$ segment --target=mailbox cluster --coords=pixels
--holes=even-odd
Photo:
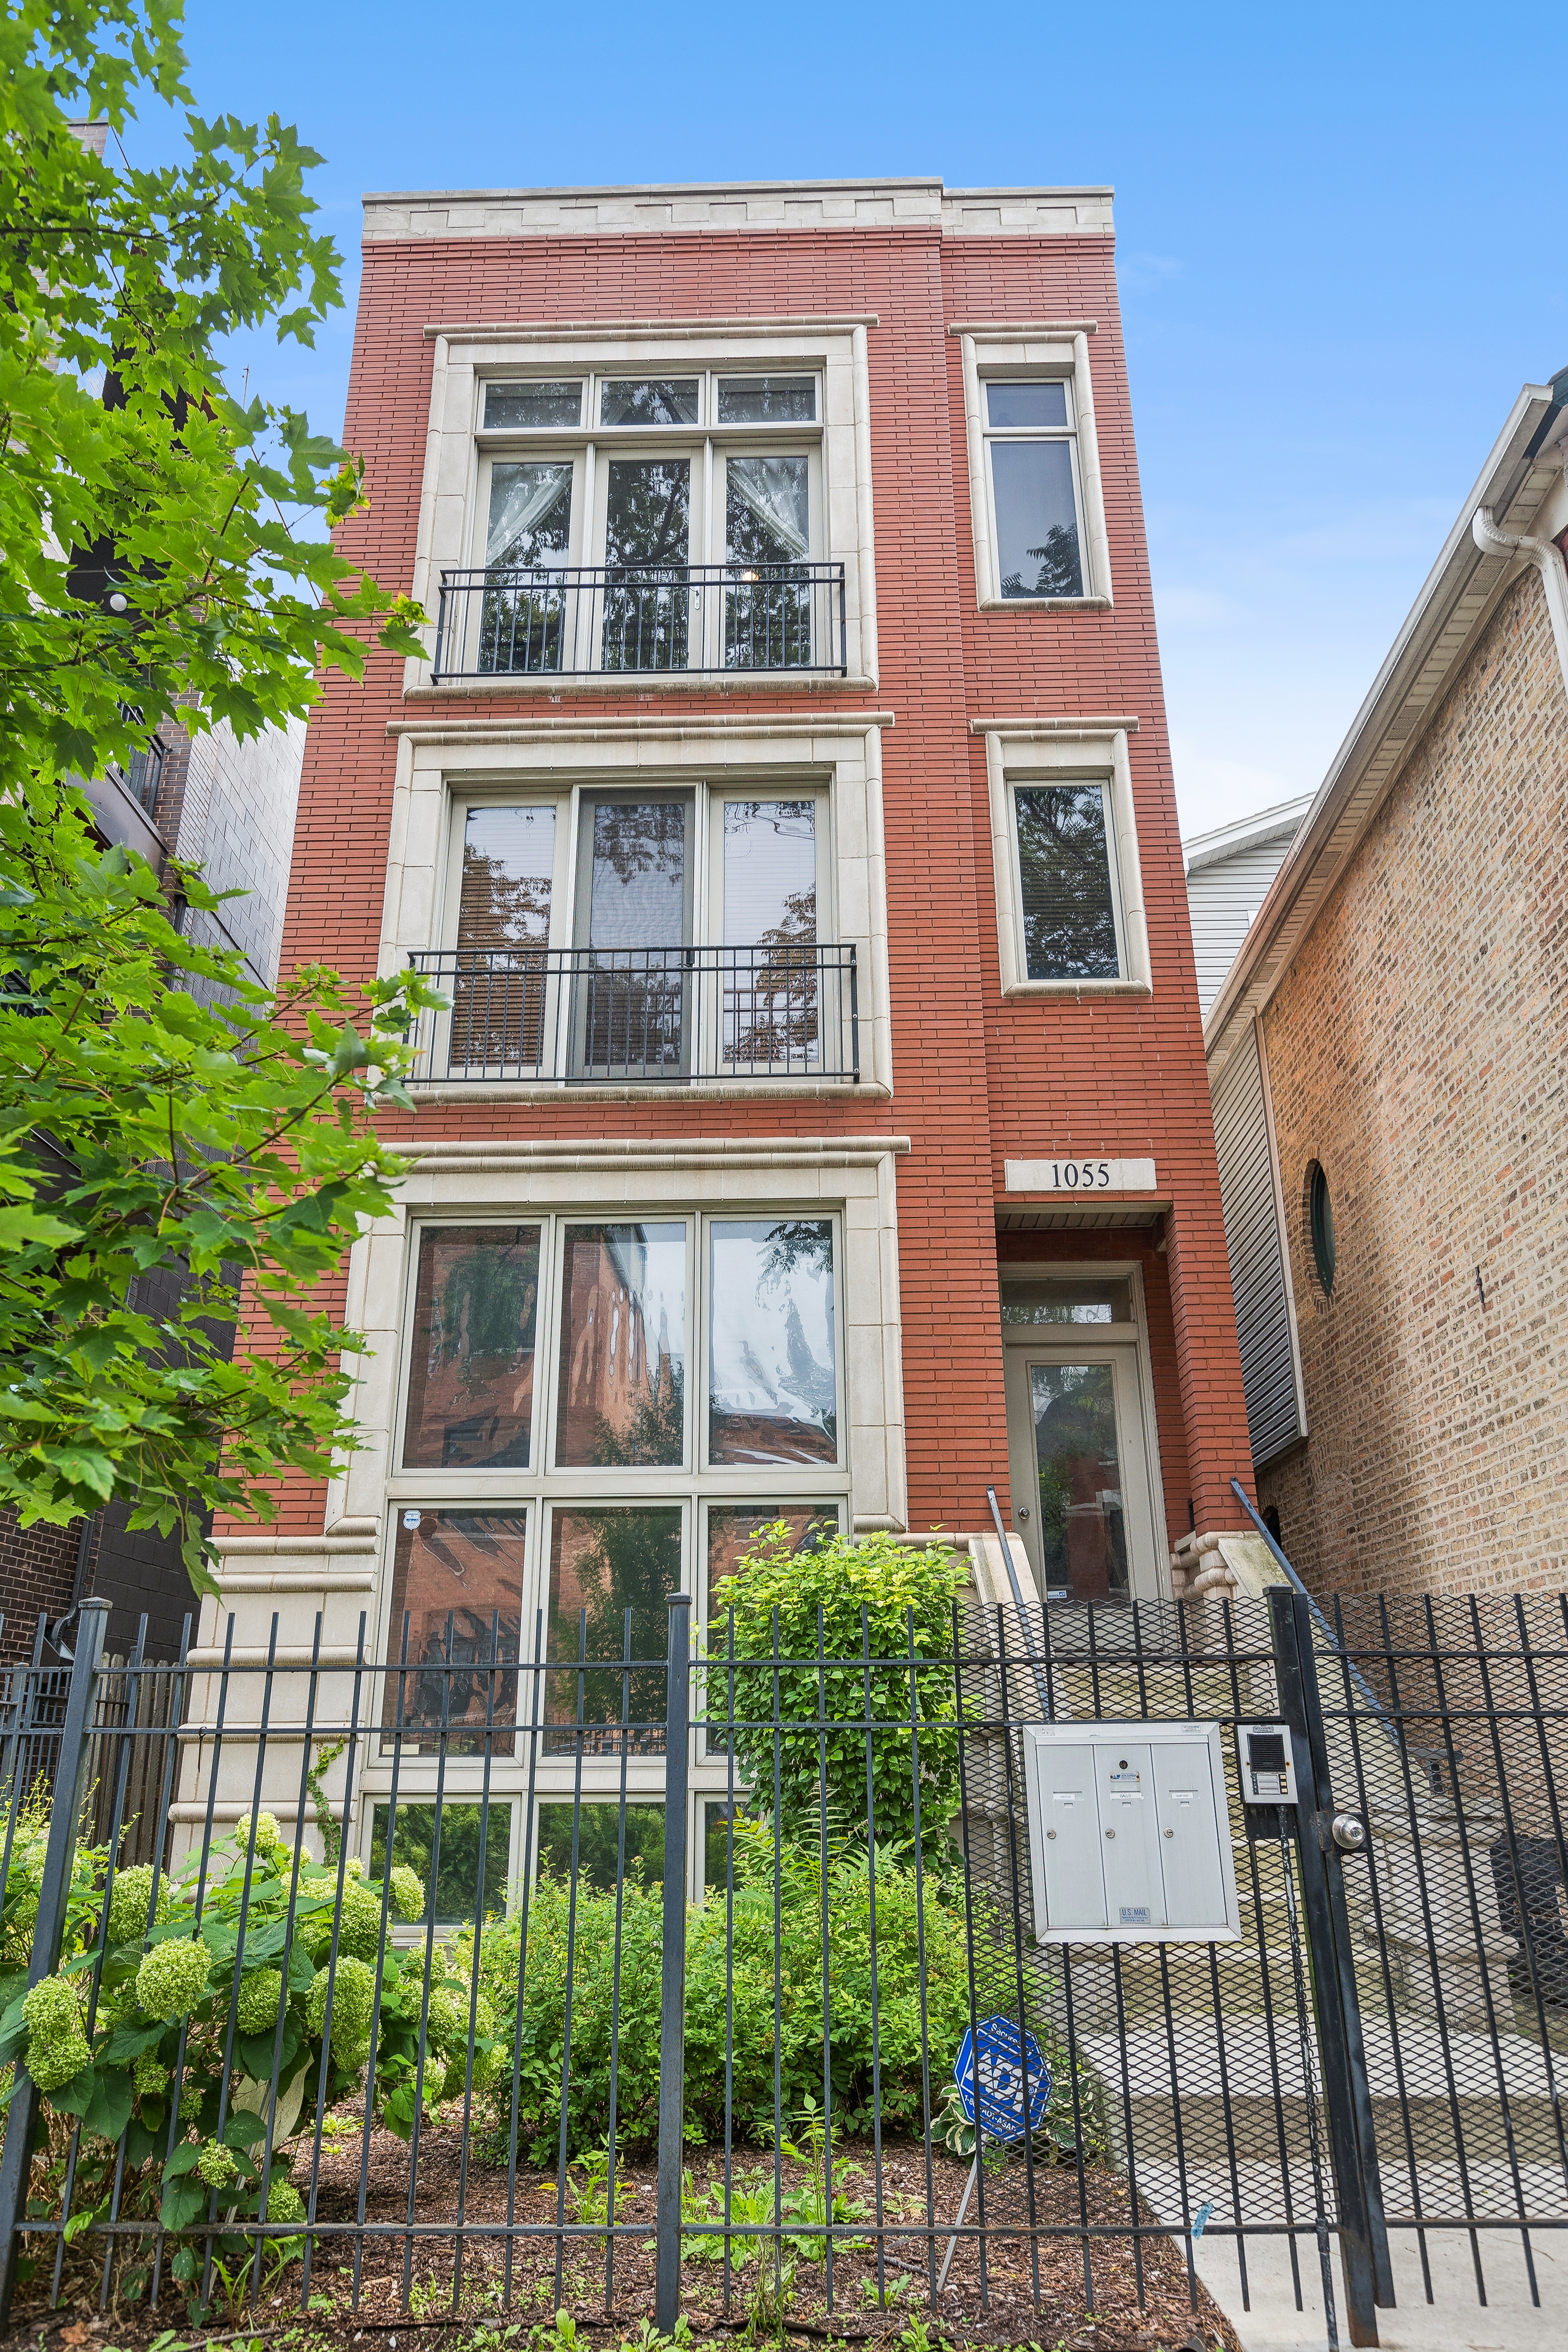
[[[1079,1943],[1228,1941],[1241,1935],[1220,1729],[1218,1724],[1096,1721],[1026,1727],[1024,1732],[1036,1931],[1038,1939]]]

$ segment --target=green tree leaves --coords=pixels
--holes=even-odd
[[[363,467],[292,411],[230,394],[216,355],[224,337],[265,326],[300,342],[340,300],[337,250],[315,229],[305,174],[318,159],[274,116],[260,127],[190,110],[176,0],[0,0],[0,1496],[24,1521],[68,1521],[119,1496],[132,1502],[132,1527],[178,1528],[194,1581],[207,1590],[199,1529],[208,1509],[270,1517],[269,1482],[289,1466],[320,1476],[352,1439],[340,1354],[355,1341],[309,1298],[363,1222],[384,1213],[401,1163],[376,1140],[374,1114],[405,1108],[411,1022],[434,999],[411,972],[351,991],[327,970],[300,972],[274,1003],[254,986],[240,958],[195,946],[169,918],[168,886],[195,910],[221,904],[195,871],[160,877],[124,849],[98,847],[73,778],[123,765],[167,718],[197,733],[222,719],[241,738],[308,711],[322,668],[360,675],[371,643],[393,654],[419,651],[416,609],[368,581],[329,535],[363,507]],[[100,155],[68,127],[87,116],[121,132],[147,91],[185,110],[186,155],[153,171]],[[243,1280],[263,1337],[242,1362],[227,1360]],[[188,1268],[195,1284],[177,1304],[170,1280]]]

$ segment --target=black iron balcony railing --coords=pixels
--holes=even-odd
[[[848,671],[844,563],[799,562],[746,565],[539,567],[442,571],[433,677],[437,682],[485,676],[802,671],[844,675]]]
[[[421,953],[412,960],[450,998],[450,1011],[422,1016],[415,1078],[425,1081],[698,1084],[763,1078],[857,1082],[859,1076],[858,981],[855,947],[794,941],[756,946],[552,950],[527,948]]]

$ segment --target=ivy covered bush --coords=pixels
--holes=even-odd
[[[340,1868],[289,1847],[270,1813],[247,1821],[157,1883],[145,1864],[109,1873],[103,1849],[78,1848],[60,1969],[28,1990],[26,1971],[37,1915],[47,1820],[35,1808],[23,1809],[0,1902],[0,2062],[21,2061],[68,2137],[74,2120],[82,2127],[71,2210],[90,2215],[108,2196],[123,2136],[122,2217],[144,2213],[178,2231],[211,2220],[295,2223],[305,2209],[288,2171],[290,2139],[312,2132],[319,2094],[327,2106],[363,2088],[375,2035],[374,2107],[383,2124],[407,2137],[419,2097],[430,2107],[468,2074],[468,1989],[432,1973],[426,2064],[419,2060],[426,1953],[394,1949],[387,1931],[425,1913],[426,1885],[406,1864],[392,1868],[386,1885],[367,1882],[356,1859]],[[489,2004],[479,2004],[473,2077],[483,2085],[492,2061]],[[188,2247],[174,2256],[176,2276],[190,2276],[195,2256]]]

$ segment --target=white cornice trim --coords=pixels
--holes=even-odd
[[[999,320],[950,322],[946,331],[949,336],[993,337],[1012,340],[1027,340],[1062,334],[1095,334],[1098,331],[1098,322],[1092,320],[1036,321]]]
[[[695,1138],[450,1139],[399,1145],[400,1153],[417,1175],[462,1171],[492,1173],[625,1168],[641,1174],[654,1170],[711,1167],[767,1168],[865,1167],[910,1151],[909,1137],[889,1134],[817,1139],[786,1136]]]
[[[763,712],[700,714],[689,719],[663,718],[535,719],[471,721],[387,720],[388,736],[407,739],[413,745],[494,745],[557,741],[604,742],[799,739],[859,735],[894,726],[894,713],[886,710],[826,711],[820,715]]]
[[[698,341],[718,337],[763,337],[806,332],[844,333],[857,328],[876,328],[880,320],[878,313],[786,314],[768,316],[613,320],[491,321],[457,324],[427,323],[422,331],[426,339],[443,337],[457,343],[534,342],[555,344],[567,340],[599,341],[680,340]]]
[[[1396,782],[1426,726],[1520,568],[1516,558],[1485,554],[1476,546],[1472,522],[1479,509],[1489,509],[1499,525],[1527,529],[1562,474],[1562,453],[1554,439],[1534,446],[1553,411],[1551,385],[1525,384],[1275,876],[1205,1021],[1204,1035],[1211,1081],[1217,1077],[1251,1022],[1265,1011],[1342,870]]]
[[[1045,717],[1034,713],[1030,716],[971,718],[969,725],[972,735],[1001,734],[1022,740],[1106,735],[1116,732],[1138,732],[1141,724],[1137,716],[1106,715]]]
[[[1102,236],[1113,233],[1113,190],[1106,186],[948,189],[939,178],[916,178],[518,189],[376,192],[363,197],[365,239],[551,236],[581,239],[626,235],[709,235],[829,230],[873,235],[902,231],[970,237]]]

